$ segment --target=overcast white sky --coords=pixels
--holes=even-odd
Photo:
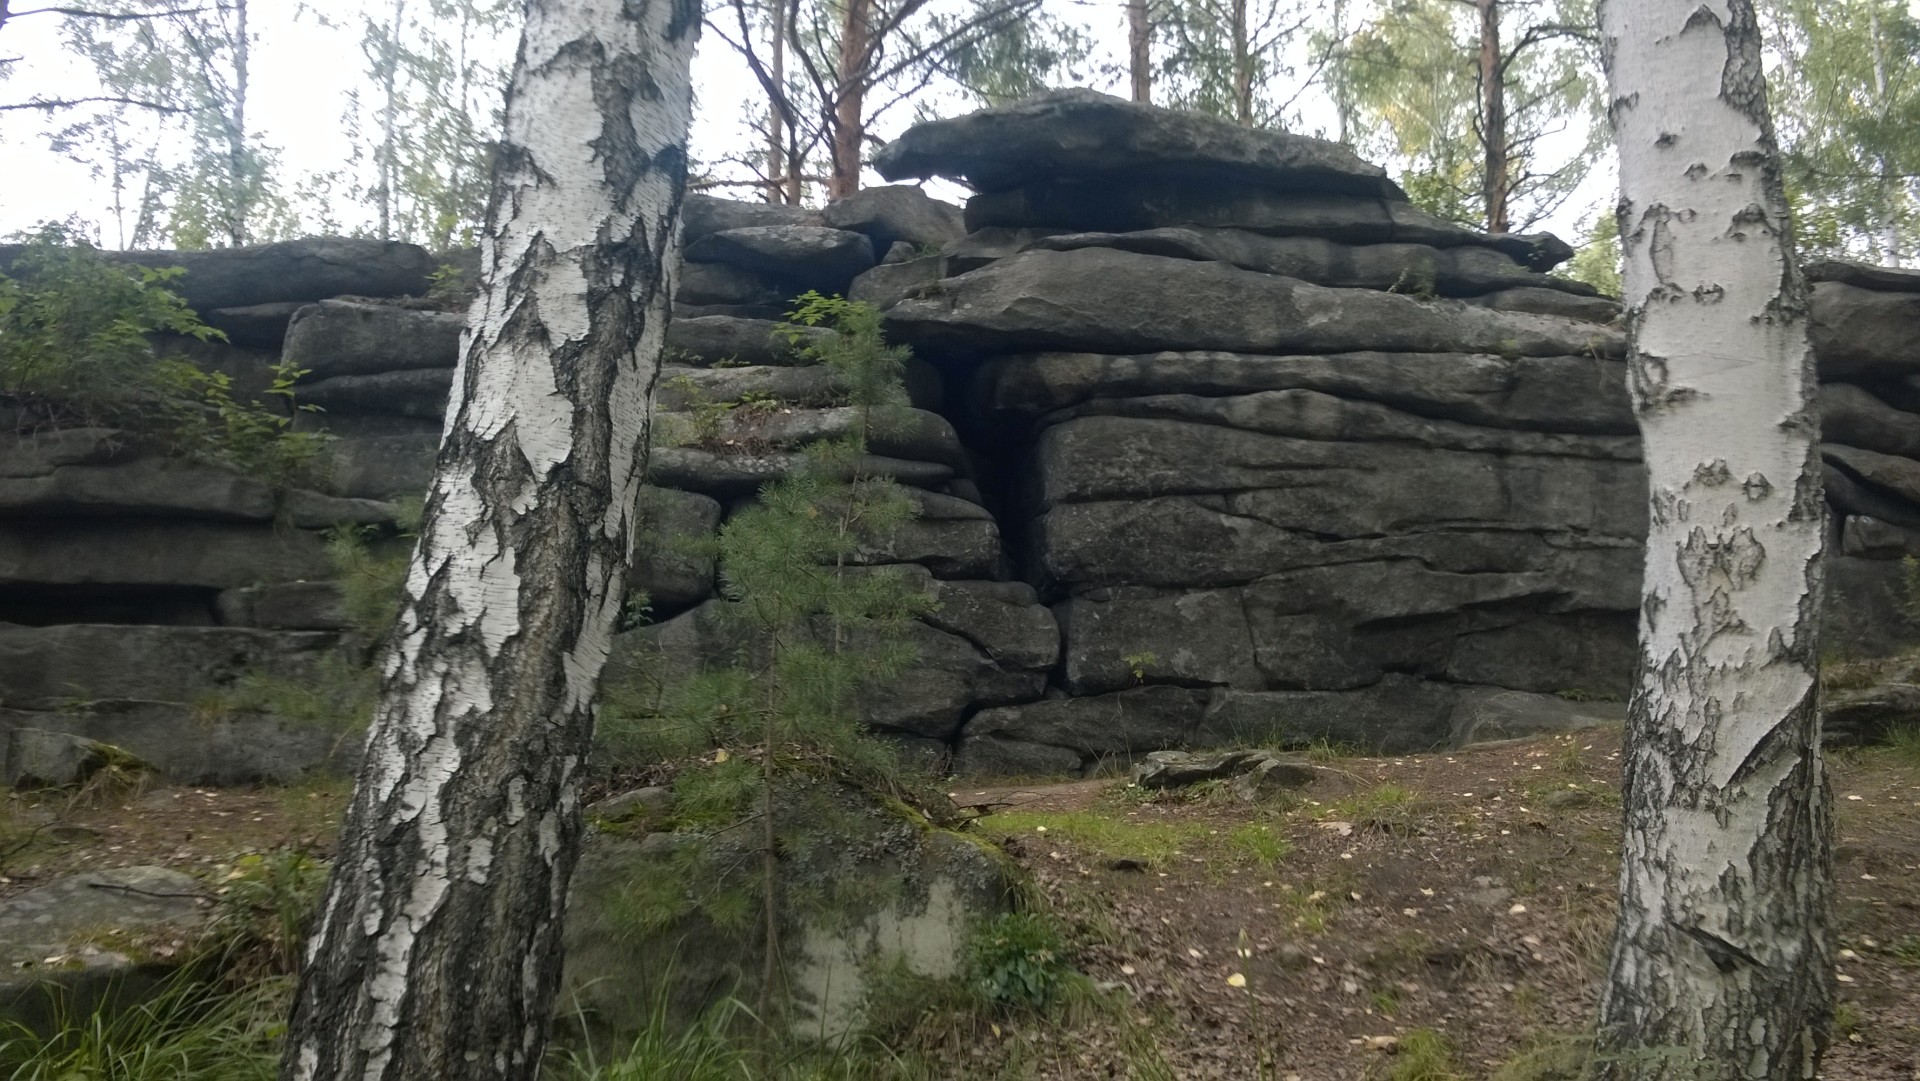
[[[348,89],[358,81],[364,61],[358,46],[359,0],[327,9],[331,20],[355,29],[331,29],[296,15],[296,0],[252,0],[253,18],[260,31],[255,56],[252,116],[268,143],[279,148],[286,177],[333,168],[349,156],[349,142],[341,120]],[[101,225],[103,244],[116,243],[107,190],[82,167],[48,150],[43,132],[49,125],[37,113],[0,113],[0,235],[76,213]],[[745,121],[759,97],[745,66],[711,30],[704,35],[694,66],[698,101],[693,139],[695,155],[709,159],[751,144]],[[11,78],[0,83],[0,101],[21,101],[34,94],[85,94],[91,85],[87,64],[63,51],[56,17],[42,16],[11,21],[0,35],[0,55],[24,55]],[[1109,56],[1124,50],[1124,0],[1082,0],[1071,7]],[[1547,227],[1578,243],[1581,222],[1596,205],[1611,202],[1611,161],[1584,189]],[[914,119],[903,105],[876,123],[880,135],[895,134]],[[1114,90],[1117,78],[1091,73],[1085,81],[1099,89]],[[335,204],[335,216],[350,224],[370,216]],[[943,186],[934,193],[957,200],[964,194],[957,186]],[[950,112],[964,107],[950,101],[937,107]]]

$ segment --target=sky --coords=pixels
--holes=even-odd
[[[255,54],[252,120],[280,155],[287,176],[332,169],[351,155],[343,118],[348,90],[358,82],[364,61],[358,45],[358,11],[368,0],[328,6],[331,28],[302,13],[299,0],[252,0],[251,15],[260,32]],[[100,243],[119,247],[107,187],[84,168],[47,148],[47,122],[36,112],[0,112],[0,235],[77,214],[101,226]],[[746,66],[712,30],[704,34],[693,67],[698,102],[692,141],[695,157],[709,160],[756,145],[746,120],[761,99]],[[0,34],[0,56],[23,56],[9,79],[0,82],[0,102],[24,100],[36,92],[52,96],[85,94],[92,85],[89,67],[61,47],[57,17],[41,16],[10,21]],[[1069,6],[1095,40],[1096,52],[1118,58],[1124,51],[1124,0],[1079,0]],[[1545,226],[1578,243],[1585,218],[1598,206],[1612,202],[1610,162]],[[910,106],[900,106],[873,125],[882,137],[895,135],[914,119]],[[1083,73],[1082,85],[1123,93],[1117,71]],[[1331,126],[1331,107],[1322,100],[1305,102],[1308,123]],[[348,226],[369,220],[370,210],[333,204],[332,210]],[[966,194],[959,186],[935,183],[928,190],[937,196],[960,202]],[[952,96],[930,102],[943,115],[967,108]],[[510,55],[511,35],[499,47]]]

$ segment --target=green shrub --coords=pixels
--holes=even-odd
[[[31,235],[7,274],[0,274],[0,396],[23,411],[22,421],[50,425],[92,425],[120,427],[148,437],[181,456],[227,463],[280,489],[325,483],[326,435],[293,430],[294,384],[305,372],[284,363],[274,366],[265,400],[236,400],[228,374],[205,371],[182,359],[158,357],[152,336],[169,332],[203,341],[224,340],[224,335],[204,323],[168,285],[185,271],[113,262],[60,225],[47,225]]]
[[[93,248],[59,226],[47,225],[32,235],[7,274],[0,274],[0,392],[32,408],[44,421],[110,424],[163,400],[169,414],[177,405],[156,375],[151,333],[171,332],[207,341],[222,335],[203,324],[182,299],[165,287],[184,271],[110,263]]]
[[[968,975],[986,1001],[1002,1009],[1041,1010],[1057,1000],[1075,974],[1067,962],[1067,949],[1060,928],[1044,915],[1031,912],[1015,912],[1002,915],[979,929],[968,944]]]

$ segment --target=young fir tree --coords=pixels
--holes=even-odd
[[[913,503],[898,483],[867,470],[868,438],[907,419],[901,372],[907,351],[884,343],[877,309],[809,292],[792,315],[798,326],[832,325],[838,333],[802,348],[803,357],[834,369],[856,421],[844,435],[806,446],[791,473],[762,487],[755,502],[729,519],[714,542],[726,604],[718,607],[738,654],[664,689],[656,704],[642,709],[630,755],[641,763],[673,758],[688,764],[675,779],[676,819],[685,826],[726,835],[757,819],[758,868],[727,873],[695,847],[686,850],[688,877],[714,879],[693,890],[715,923],[740,922],[742,888],[755,895],[764,950],[757,1014],[766,1022],[778,1019],[780,937],[785,916],[830,899],[798,897],[799,885],[781,881],[781,854],[831,833],[838,805],[831,795],[845,785],[898,797],[898,755],[867,732],[856,707],[861,690],[900,674],[916,657],[904,631],[913,619],[929,609],[930,598],[894,568],[856,566],[860,551],[913,516]],[[709,425],[694,423],[678,434],[678,441],[714,441]],[[624,725],[618,700],[610,701],[609,729]],[[662,924],[681,914],[678,908],[650,917]],[[689,894],[682,882],[673,892],[675,906]]]

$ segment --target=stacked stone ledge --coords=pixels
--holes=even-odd
[[[915,422],[875,438],[865,468],[908,486],[920,515],[892,537],[873,537],[846,573],[897,567],[938,602],[912,632],[920,660],[906,676],[861,698],[868,724],[939,761],[973,773],[1071,773],[1156,749],[1257,741],[1416,750],[1619,717],[1631,673],[1645,500],[1615,302],[1549,272],[1570,251],[1552,236],[1489,236],[1421,215],[1380,171],[1338,146],[1070,91],[913,129],[876,162],[890,178],[956,177],[979,192],[962,212],[906,185],[872,189],[818,211],[690,196],[666,367],[656,388],[663,432],[706,418],[711,432],[656,445],[634,585],[652,598],[654,623],[620,635],[608,681],[652,685],[753,650],[724,612],[707,540],[808,445],[854,423],[830,369],[806,363],[779,320],[796,293],[842,291],[885,309],[889,335],[917,352],[907,375]],[[339,736],[268,717],[208,717],[195,703],[250,672],[302,678],[345,628],[319,531],[342,522],[394,530],[394,501],[426,490],[459,347],[464,300],[425,297],[434,265],[475,260],[362,241],[318,240],[216,253],[136,253],[148,264],[186,264],[185,293],[234,343],[188,349],[248,390],[281,356],[307,371],[299,391],[334,438],[336,493],[277,493],[243,475],[163,459],[112,431],[74,430],[18,437],[0,457],[0,494],[14,509],[0,529],[0,723],[120,742],[183,781],[285,776],[337,752]],[[1824,263],[1810,268],[1834,537],[1826,641],[1838,653],[1882,654],[1909,642],[1901,557],[1920,553],[1920,358],[1909,342],[1920,311],[1920,273]]]
[[[1003,483],[1002,523],[1063,630],[1063,659],[1042,702],[979,710],[956,742],[963,771],[1062,773],[1163,747],[1318,740],[1408,751],[1618,718],[1630,683],[1646,508],[1638,442],[1627,394],[1618,303],[1548,272],[1572,252],[1552,236],[1488,236],[1422,215],[1382,173],[1339,146],[1068,91],[913,129],[877,158],[888,179],[942,176],[972,184],[967,237],[932,255],[867,272],[852,289],[888,309],[888,328],[967,389],[951,415]],[[1839,508],[1877,507],[1879,520],[1848,517],[1830,573],[1829,640],[1848,650],[1886,650],[1908,634],[1898,613],[1898,565],[1853,558],[1905,550],[1895,526],[1899,467],[1866,456],[1900,452],[1920,421],[1895,409],[1883,380],[1874,391],[1830,385],[1822,402],[1838,444],[1872,429],[1876,448],[1827,447]],[[1887,371],[1851,317],[1815,339],[1845,363]],[[1816,315],[1834,309],[1836,289],[1816,286]],[[1906,278],[1858,281],[1850,289],[1905,287]],[[1876,347],[1900,355],[1898,334]]]
[[[246,676],[308,682],[345,627],[322,532],[337,525],[392,527],[396,509],[376,493],[281,492],[235,470],[172,458],[135,433],[101,428],[37,430],[15,423],[0,453],[0,721],[12,745],[34,732],[63,732],[120,745],[178,782],[238,782],[295,776],[336,754],[342,734],[308,722],[225,709],[219,695]],[[111,257],[188,270],[176,285],[207,321],[228,331],[230,343],[161,342],[232,378],[237,398],[264,389],[285,328],[297,310],[337,294],[377,295],[424,291],[432,264],[427,252],[410,245],[322,238],[227,251],[112,253]]]

